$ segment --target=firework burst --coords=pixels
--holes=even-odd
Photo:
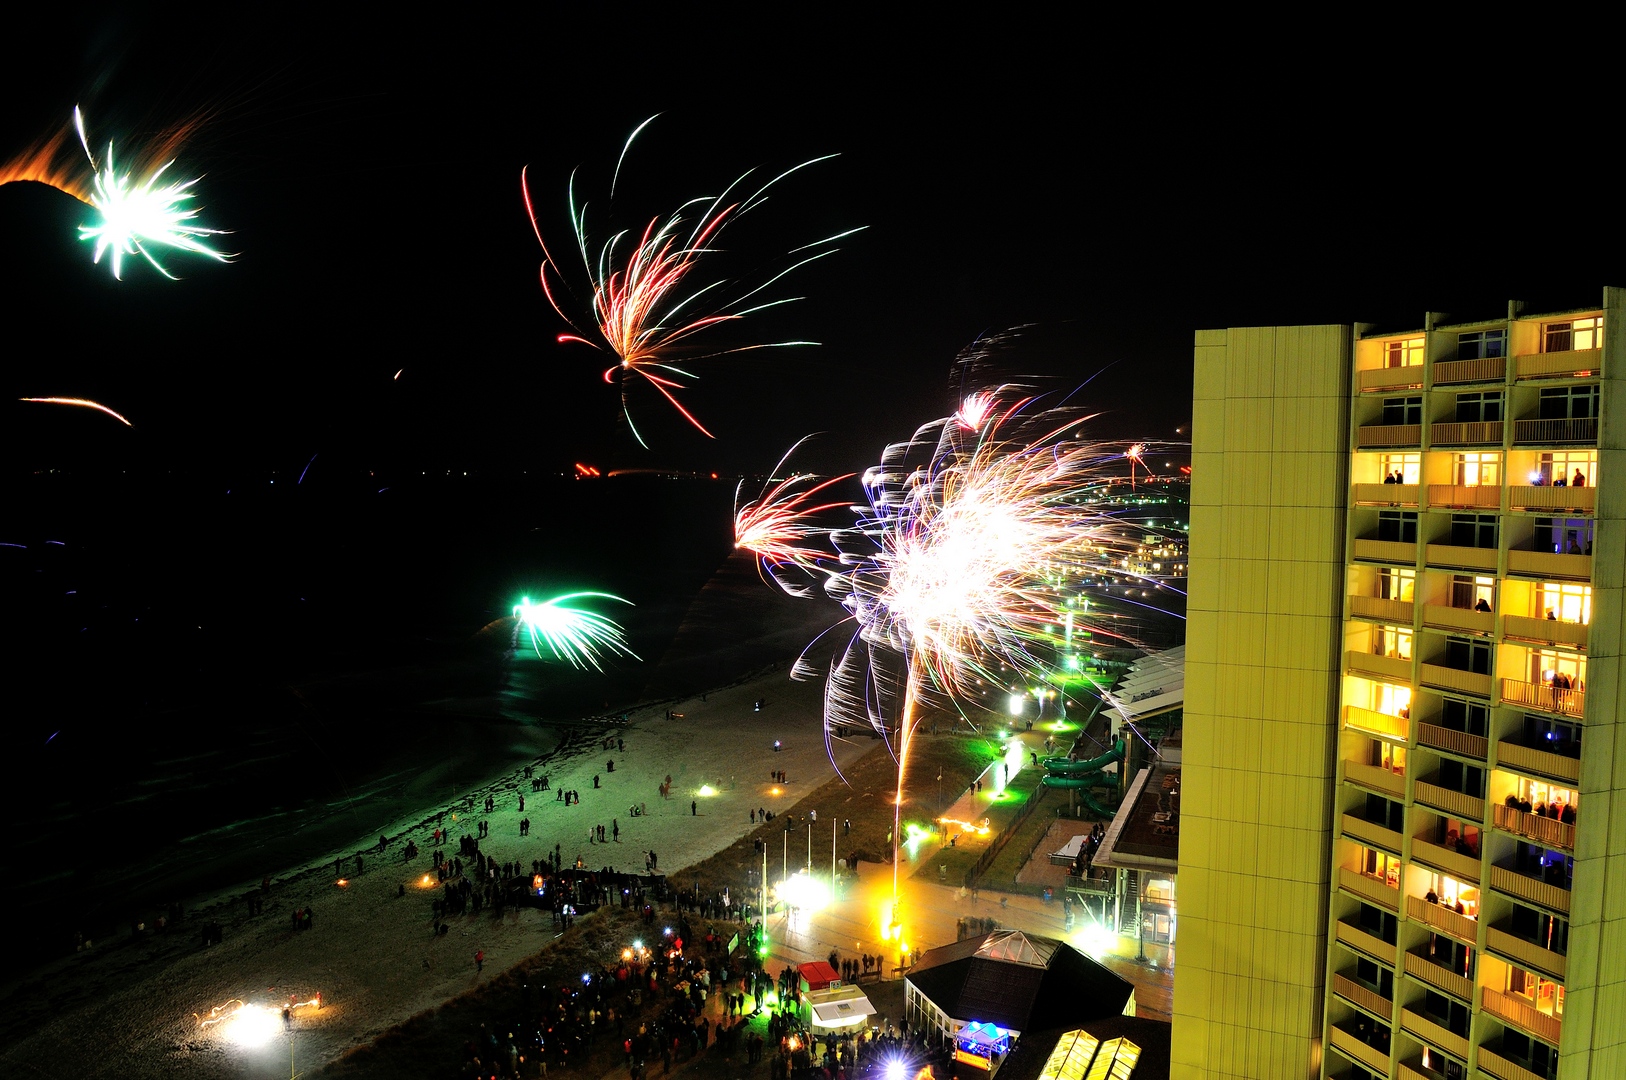
[[[639,659],[628,647],[623,629],[615,621],[577,602],[586,599],[604,599],[630,605],[629,601],[604,592],[583,591],[564,594],[535,605],[526,596],[513,610],[519,621],[515,629],[516,641],[520,627],[528,633],[531,645],[539,657],[545,644],[554,657],[568,661],[578,669],[592,668],[602,671],[600,657],[606,653]]]
[[[617,231],[594,254],[590,249],[586,203],[577,206],[574,175],[569,186],[569,210],[577,249],[590,287],[592,331],[583,330],[561,304],[555,286],[568,280],[546,243],[531,200],[526,174],[522,169],[522,196],[544,256],[540,271],[541,286],[550,304],[574,332],[559,334],[558,341],[581,343],[614,355],[615,363],[603,370],[604,381],[621,386],[623,415],[638,442],[648,448],[632,419],[627,395],[633,382],[642,380],[664,397],[691,426],[710,438],[712,433],[678,400],[677,393],[694,381],[693,361],[753,350],[818,344],[812,341],[792,340],[709,348],[692,340],[710,329],[801,298],[760,299],[761,295],[789,273],[837,250],[829,245],[860,230],[850,230],[791,250],[792,263],[756,286],[739,289],[720,279],[697,282],[696,267],[716,252],[724,229],[762,203],[773,186],[799,170],[835,156],[827,155],[795,166],[745,195],[753,171],[748,171],[717,196],[691,199],[665,218],[653,217],[641,232]],[[653,117],[637,127],[622,149],[611,184],[611,198],[623,161],[638,135]]]
[[[851,473],[823,480],[813,474],[794,473],[783,479],[776,478],[791,456],[807,441],[805,437],[781,458],[757,498],[741,505],[740,496],[744,481],[736,488],[734,520],[735,549],[750,551],[757,559],[760,574],[792,595],[804,597],[812,594],[804,579],[835,558],[834,552],[808,545],[812,538],[830,533],[814,521],[819,514],[849,505],[846,499],[817,503],[822,492],[851,477]],[[802,572],[798,578],[787,577],[784,571],[791,568]]]

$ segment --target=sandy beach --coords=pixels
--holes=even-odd
[[[567,860],[641,873],[646,851],[656,851],[663,873],[702,861],[752,829],[750,810],[787,808],[834,775],[822,735],[822,684],[790,682],[782,668],[725,689],[632,712],[626,722],[583,730],[535,768],[550,779],[550,791],[535,794],[518,767],[464,794],[475,797],[473,813],[443,800],[383,830],[390,841],[380,855],[376,833],[274,877],[260,914],[251,916],[242,895],[253,882],[214,898],[192,898],[184,924],[168,933],[121,934],[4,987],[9,1035],[3,1060],[20,1075],[92,1077],[282,1077],[295,1068],[305,1075],[423,1009],[434,1007],[542,948],[558,935],[549,915],[530,909],[455,917],[449,934],[433,937],[431,903],[440,886],[430,871],[435,817],[442,812],[453,842],[488,822],[483,852],[528,864],[559,847]],[[282,1037],[257,1050],[232,1045],[194,1018],[233,999],[272,1006],[319,994],[323,1007],[301,1010],[292,1045]],[[837,759],[845,765],[875,744],[864,740],[835,746]],[[620,843],[590,843],[591,827],[619,825]],[[204,947],[201,930],[208,921],[222,925],[222,943]],[[291,917],[298,908],[311,911],[311,930],[294,931]],[[581,793],[578,806],[555,800],[560,787]],[[354,874],[354,853],[368,848],[362,874]],[[334,858],[344,858],[345,885],[336,882]],[[485,951],[485,974],[475,972],[474,951]],[[415,860],[402,861],[408,839],[419,847]],[[622,739],[626,749],[604,749],[604,739]],[[520,818],[530,818],[530,836],[519,836]],[[769,781],[774,769],[786,771],[786,784]],[[672,781],[669,800],[658,793],[667,775]],[[487,794],[496,800],[493,813],[483,812]],[[648,807],[639,817],[628,813],[634,803]]]

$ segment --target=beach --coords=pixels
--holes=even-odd
[[[489,823],[482,850],[501,861],[549,858],[557,844],[568,862],[642,873],[646,851],[655,851],[663,873],[695,864],[751,830],[750,810],[787,808],[834,775],[822,733],[822,683],[791,683],[782,667],[724,689],[632,711],[625,720],[577,730],[557,752],[535,759],[537,775],[547,774],[551,790],[535,794],[518,768],[473,791],[475,811],[442,799],[382,830],[389,843],[379,854],[377,835],[355,837],[355,843],[273,876],[261,915],[251,915],[238,889],[189,906],[186,921],[172,932],[124,933],[50,965],[9,990],[6,1063],[24,1074],[87,1077],[281,1077],[295,1067],[307,1074],[418,1012],[432,1008],[546,946],[558,933],[549,915],[532,908],[454,917],[448,934],[433,936],[431,902],[441,891],[430,866],[435,820],[442,812],[454,856],[458,837]],[[268,1005],[312,999],[320,992],[323,1006],[300,1010],[289,1061],[289,1039],[252,1049],[231,1045],[194,1017],[234,999]],[[875,744],[863,740],[833,744],[837,761],[846,765]],[[620,843],[590,843],[591,827],[620,827]],[[219,922],[221,943],[203,946],[202,926]],[[579,791],[580,803],[569,807],[554,797],[559,788]],[[309,910],[312,928],[295,931],[292,914]],[[354,852],[370,846],[360,874],[354,873]],[[408,839],[419,847],[416,859],[402,861]],[[671,798],[661,799],[659,787],[671,775]],[[530,837],[519,836],[520,818],[530,818]],[[485,972],[476,972],[475,951],[485,952]],[[343,859],[344,885],[334,873],[334,858]],[[772,783],[770,771],[784,770],[786,783]],[[621,740],[626,749],[606,749],[603,740]]]

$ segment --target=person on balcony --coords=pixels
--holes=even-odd
[[[1553,479],[1552,484],[1553,487],[1566,487],[1566,480],[1561,474]]]
[[[1560,814],[1560,821],[1565,824],[1574,826],[1576,818],[1576,811],[1573,803],[1566,803]]]
[[[1436,892],[1432,888],[1426,892],[1424,899],[1427,903],[1436,904],[1439,902],[1439,898]]]
[[[1571,487],[1585,487],[1587,482],[1586,477],[1578,466],[1571,481]]]
[[[1475,612],[1491,613],[1491,608],[1486,599],[1482,597],[1476,601],[1474,608]]]

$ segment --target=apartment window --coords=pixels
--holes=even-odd
[[[1599,414],[1600,387],[1596,384],[1589,385],[1545,388],[1540,391],[1538,406],[1538,417],[1545,420],[1560,419],[1579,419],[1596,418]],[[1408,422],[1420,423],[1420,419]]]
[[[1518,1063],[1545,1080],[1558,1080],[1558,1049],[1526,1035],[1512,1026],[1505,1026],[1502,1033],[1500,1048],[1501,1055]]]
[[[1480,639],[1454,636],[1446,638],[1446,666],[1459,670],[1489,675],[1491,666],[1492,647],[1489,642]]]
[[[1487,613],[1495,611],[1496,606],[1495,577],[1481,575],[1460,575],[1453,575],[1450,606],[1458,609],[1475,610]]]
[[[1509,966],[1507,993],[1520,996],[1542,1013],[1559,1019],[1563,1014],[1565,988],[1544,977],[1514,966]]]
[[[1542,911],[1515,903],[1510,921],[1511,932],[1517,936],[1556,953],[1567,954],[1567,943],[1568,925],[1565,920]]]
[[[1463,1037],[1467,1036],[1469,1013],[1468,1007],[1432,990],[1426,993],[1424,1003],[1424,1012],[1438,1024]]]
[[[1360,873],[1385,882],[1388,886],[1398,888],[1400,875],[1400,860],[1398,856],[1374,849],[1362,847],[1360,851]]]
[[[1488,729],[1489,708],[1483,704],[1452,697],[1448,697],[1443,700],[1441,713],[1439,719],[1439,726],[1462,732],[1484,737]]]
[[[1602,347],[1603,316],[1585,318],[1549,323],[1543,325],[1543,352],[1556,352],[1598,349]]]
[[[1583,730],[1581,725],[1562,722],[1528,713],[1523,716],[1523,745],[1539,748],[1571,758],[1579,758]]]
[[[1475,422],[1491,422],[1504,420],[1504,397],[1501,391],[1461,393],[1456,396],[1456,421],[1460,423]]]
[[[1482,828],[1476,823],[1462,821],[1448,816],[1436,819],[1434,842],[1451,849],[1468,858],[1479,858],[1482,850]],[[1452,900],[1448,901],[1454,906],[1456,899],[1462,899],[1465,914],[1477,917],[1478,903],[1478,891],[1474,890],[1472,897],[1462,896],[1461,890],[1468,887],[1462,886],[1453,879],[1440,879],[1449,882],[1452,890]],[[1439,879],[1431,886],[1438,896],[1446,896]]]
[[[1458,453],[1453,458],[1455,484],[1459,486],[1496,486],[1500,484],[1501,455],[1497,453]]]
[[[1396,916],[1372,905],[1362,903],[1357,919],[1359,927],[1391,944],[1396,942],[1398,921]]]
[[[1385,998],[1393,999],[1393,972],[1368,959],[1362,957],[1357,959],[1356,978]]]
[[[1397,832],[1404,832],[1404,803],[1395,802],[1374,794],[1367,794],[1364,818],[1369,822],[1385,826]]]
[[[1380,625],[1373,628],[1372,637],[1373,654],[1403,660],[1410,660],[1412,656],[1413,633],[1411,629],[1387,625]]]
[[[1455,546],[1493,549],[1497,547],[1497,514],[1454,514],[1451,520],[1451,544]]]
[[[1407,751],[1405,745],[1399,745],[1380,739],[1372,739],[1369,755],[1370,764],[1383,768],[1400,775],[1404,775]]]
[[[1380,456],[1380,464],[1386,484],[1390,478],[1399,475],[1398,483],[1409,485],[1419,484],[1420,474],[1420,453],[1387,453]]]
[[[1436,779],[1439,786],[1477,798],[1483,798],[1484,788],[1484,770],[1480,767],[1468,765],[1451,758],[1442,758],[1439,772]]]
[[[1410,543],[1415,543],[1417,539],[1418,514],[1413,511],[1380,511],[1378,517],[1378,540]]]
[[[1458,335],[1457,360],[1465,360],[1502,357],[1507,356],[1507,329],[1471,332]]]
[[[1567,890],[1572,888],[1573,858],[1555,850],[1551,851],[1521,840],[1515,844],[1515,871],[1526,876],[1536,877],[1553,886]]]
[[[1530,663],[1531,681],[1564,689],[1585,690],[1586,660],[1583,656],[1546,649],[1537,649],[1530,652]]]
[[[1390,368],[1421,366],[1424,361],[1424,337],[1415,337],[1386,342],[1384,347],[1385,367]]]
[[[1597,486],[1597,452],[1593,450],[1544,452],[1537,467],[1529,473],[1528,480],[1534,486]]]
[[[1589,624],[1592,587],[1585,585],[1551,582],[1540,582],[1535,592],[1535,608],[1531,615],[1568,623]]]
[[[1474,975],[1475,957],[1473,948],[1443,935],[1432,934],[1428,948],[1428,955],[1437,964],[1467,978],[1472,979]]]
[[[1377,581],[1378,597],[1405,602],[1414,601],[1416,574],[1415,570],[1383,567],[1378,570]]]
[[[1578,796],[1576,791],[1543,781],[1517,776],[1515,787],[1505,799],[1506,806],[1573,824],[1578,811]]]
[[[1393,398],[1384,398],[1382,421],[1383,425],[1420,425],[1422,421],[1422,396],[1415,397]]]
[[[1587,518],[1567,519],[1537,518],[1533,538],[1533,550],[1570,554],[1592,554],[1593,536],[1593,521]]]
[[[1422,1048],[1421,1063],[1425,1069],[1438,1074],[1446,1080],[1467,1080],[1468,1073],[1464,1064],[1447,1056],[1441,1051],[1425,1044]]]

